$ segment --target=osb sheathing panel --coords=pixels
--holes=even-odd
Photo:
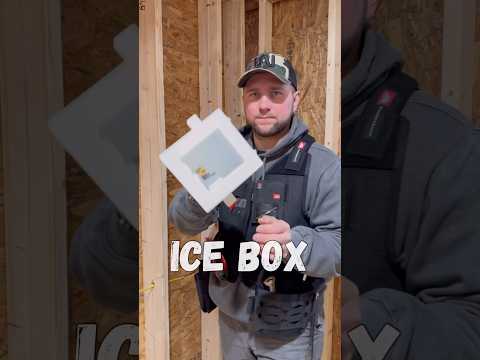
[[[198,13],[196,0],[163,0],[164,73],[166,134],[167,146],[171,145],[189,130],[185,120],[193,114],[199,114],[199,81],[198,74],[199,68],[198,51]],[[193,278],[193,274],[181,270],[169,274],[170,338],[170,349],[171,359],[186,360],[201,360],[201,351],[200,312]],[[182,234],[170,224],[169,229],[169,244],[174,240],[180,240],[182,244],[195,238]],[[167,177],[169,205],[175,193],[181,186],[169,171]]]
[[[257,7],[250,10],[246,7],[245,22],[245,65],[247,65],[250,59],[257,55],[258,51],[259,22],[258,1],[257,3]]]
[[[193,287],[193,279],[191,275],[184,278],[177,278],[171,282],[169,287],[170,295],[170,355],[171,360],[201,360],[201,348],[200,313],[195,291]]]
[[[137,4],[129,0],[63,0],[62,5],[63,58],[64,68],[64,89],[65,103],[67,104],[93,85],[118,65],[122,61],[113,48],[113,38],[130,24],[138,23],[137,12]],[[81,323],[97,323],[97,339],[102,340],[110,330],[120,324],[137,322],[138,317],[136,313],[127,315],[116,312],[96,304],[86,292],[76,283],[75,279],[70,278],[70,359],[75,359],[75,348],[76,326]],[[71,239],[75,231],[81,223],[85,216],[91,212],[103,194],[75,161],[67,155],[66,164],[66,180],[68,215],[68,239]],[[123,347],[120,359],[129,358],[127,354],[127,347]]]
[[[474,72],[474,76],[473,101],[473,119],[476,125],[480,127],[480,73],[480,0],[477,0],[476,17],[475,42],[475,53]]]
[[[302,100],[299,111],[300,115],[308,125],[311,132],[319,142],[323,142],[325,123],[325,92],[328,28],[328,1],[308,0],[285,0],[274,4],[273,11],[273,50],[289,58],[297,72]]]
[[[405,62],[404,70],[416,78],[422,88],[436,96],[441,96],[441,80],[443,25],[443,0],[411,0],[397,1],[389,0],[382,2],[375,18],[374,27],[386,37],[392,45],[402,52]]]

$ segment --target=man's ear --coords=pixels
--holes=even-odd
[[[299,91],[295,91],[293,94],[294,100],[293,107],[293,111],[296,112],[297,112],[300,102],[301,96],[300,98],[300,93]]]
[[[380,3],[380,0],[367,0],[367,20],[370,21],[375,15],[377,9]]]

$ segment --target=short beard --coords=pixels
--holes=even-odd
[[[272,137],[273,137],[282,133],[287,133],[289,128],[290,129],[293,118],[293,113],[290,117],[285,120],[281,121],[279,121],[275,124],[268,130],[266,130],[268,131],[262,130],[253,123],[252,128],[254,133],[259,137],[265,138]]]

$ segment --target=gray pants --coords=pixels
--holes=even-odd
[[[257,359],[262,360],[320,360],[323,346],[323,316],[320,317],[313,328],[313,339],[312,336],[312,325],[308,325],[304,332],[298,337],[289,341],[275,339],[257,336],[249,330],[247,325],[232,318],[220,311],[219,319],[220,325],[220,333],[223,356],[223,360],[253,360]]]

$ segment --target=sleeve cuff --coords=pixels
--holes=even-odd
[[[302,241],[306,243],[308,245],[307,246],[301,255],[302,262],[303,262],[305,266],[307,265],[312,249],[311,243],[308,239],[308,237],[304,235],[299,227],[295,227],[291,229],[291,242],[296,246],[294,247],[298,247]]]

